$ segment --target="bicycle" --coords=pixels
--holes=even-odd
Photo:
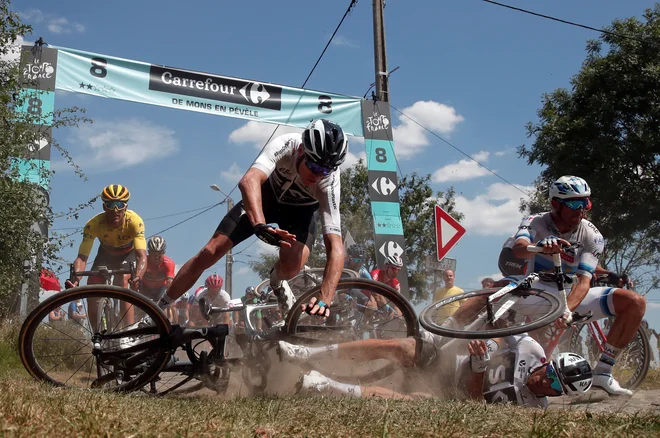
[[[417,336],[419,330],[413,307],[394,290],[377,282],[351,278],[339,280],[336,297],[329,306],[336,318],[312,317],[302,312],[300,304],[320,294],[320,285],[308,290],[300,298],[281,326],[277,322],[282,320],[281,314],[265,331],[251,334],[245,346],[256,349],[253,355],[246,349],[247,359],[225,357],[225,344],[230,328],[224,324],[208,327],[185,328],[171,324],[162,311],[149,299],[128,289],[110,285],[90,285],[69,289],[53,296],[43,302],[29,314],[22,327],[19,337],[19,356],[28,373],[36,379],[60,386],[127,391],[141,390],[158,394],[170,393],[195,379],[217,392],[226,392],[232,365],[242,366],[249,361],[259,364],[247,369],[247,377],[256,369],[257,378],[268,374],[268,361],[256,353],[272,348],[278,339],[320,345],[346,340],[364,339],[376,332],[383,337]],[[66,307],[69,303],[81,300],[87,303],[105,299],[118,304],[120,309],[136,309],[146,316],[136,324],[126,320],[127,310],[102,327],[97,324],[77,327],[72,332],[48,323],[47,315],[54,309]],[[379,376],[395,371],[389,362],[376,364],[359,372],[346,373],[346,378],[354,382],[377,371]],[[391,308],[365,308],[355,297],[364,290],[381,295]],[[277,308],[276,304],[245,305],[246,321],[250,321],[252,310]],[[211,351],[196,352],[194,342],[210,342]],[[176,360],[174,356],[178,349],[186,353],[188,360]],[[218,311],[238,311],[237,308],[211,309],[208,314]],[[258,390],[266,384],[258,380],[251,385]]]
[[[568,351],[578,353],[595,366],[607,342],[607,331],[611,325],[612,319],[607,318],[600,320],[596,320],[575,324],[566,331],[553,338],[545,351],[550,354],[557,346],[557,351]],[[647,375],[651,361],[651,348],[647,332],[640,326],[631,342],[620,352],[613,370],[613,374],[623,388],[633,390],[639,387]],[[602,281],[608,277],[605,275],[595,279],[595,284],[607,286],[607,282]],[[615,288],[619,285],[610,285]]]
[[[488,339],[525,333],[551,324],[562,315],[567,307],[565,286],[571,282],[570,277],[563,273],[560,254],[553,254],[554,272],[533,273],[524,278],[520,283],[512,282],[500,289],[494,288],[472,291],[446,298],[425,308],[420,315],[420,323],[426,330],[437,335],[463,339]],[[555,283],[559,297],[546,291],[532,287],[540,281]],[[574,322],[582,321],[592,316],[573,313],[572,318]],[[526,250],[538,253],[544,249],[530,244]],[[577,244],[572,244],[563,249],[569,253],[580,246]],[[454,312],[450,304],[467,300]]]

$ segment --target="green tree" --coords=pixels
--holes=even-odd
[[[641,21],[636,18],[618,19],[605,29],[611,32],[587,43],[587,55],[580,71],[571,80],[571,89],[558,89],[543,96],[542,106],[538,111],[538,121],[527,125],[528,136],[534,139],[531,147],[522,146],[518,152],[532,164],[546,165],[536,183],[540,193],[529,206],[534,210],[542,207],[549,183],[562,175],[571,174],[585,178],[592,187],[594,204],[592,218],[607,239],[630,237],[643,230],[649,239],[657,242],[660,235],[660,204],[657,200],[660,189],[660,52],[660,3],[646,10]]]
[[[401,216],[406,242],[406,251],[410,297],[415,301],[422,301],[430,298],[431,277],[424,266],[426,256],[435,253],[433,214],[436,203],[460,221],[464,216],[455,211],[454,191],[452,187],[445,192],[434,192],[430,185],[430,175],[421,176],[414,173],[405,176],[398,181],[399,199],[401,207]],[[367,168],[361,159],[356,165],[341,172],[341,199],[340,208],[342,220],[342,229],[350,232],[356,242],[364,245],[367,250],[366,267],[371,270],[376,267],[374,245],[373,221],[370,204]],[[322,237],[319,232],[307,266],[321,268],[325,266],[325,250]],[[250,262],[250,267],[264,279],[277,256],[262,256],[261,260]]]
[[[33,272],[39,273],[43,264],[51,265],[58,260],[57,253],[62,244],[67,244],[66,236],[54,235],[49,238],[44,236],[34,224],[39,224],[44,228],[49,226],[55,215],[46,200],[48,195],[35,185],[23,180],[16,164],[16,160],[29,158],[32,145],[38,142],[40,135],[32,126],[41,122],[36,116],[16,111],[23,103],[19,90],[27,85],[19,69],[18,61],[10,59],[10,52],[16,49],[11,45],[20,36],[29,35],[31,27],[21,23],[17,14],[11,11],[9,0],[0,0],[0,73],[0,159],[0,224],[0,301],[0,312],[7,312],[25,279],[24,262],[30,260],[36,262]],[[65,126],[76,126],[79,122],[87,120],[78,115],[80,110],[72,108],[55,111],[53,115],[53,129]],[[82,177],[81,171],[73,163],[67,152],[54,140],[50,147],[61,152]],[[43,169],[32,169],[43,178],[49,178],[53,172]],[[76,216],[84,204],[60,215]],[[31,279],[32,286],[38,291],[38,277],[34,274]]]
[[[584,177],[592,188],[593,208],[589,216],[606,238],[606,247],[601,262],[606,268],[631,275],[636,281],[636,289],[642,293],[658,286],[660,227],[660,205],[657,201],[660,187],[660,4],[656,3],[654,7],[645,11],[641,20],[634,17],[614,20],[600,39],[588,41],[586,49],[587,55],[580,71],[571,78],[571,89],[558,89],[543,96],[537,122],[527,124],[528,136],[534,140],[531,147],[521,146],[518,153],[530,163],[547,166],[535,182],[536,190],[530,200],[521,204],[521,210],[536,212],[549,210],[549,202],[547,196],[549,184],[560,176],[570,174]]]

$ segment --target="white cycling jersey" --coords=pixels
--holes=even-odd
[[[604,239],[596,227],[589,221],[582,219],[576,230],[561,234],[557,229],[549,212],[535,215],[524,218],[515,236],[516,240],[523,239],[531,243],[536,242],[548,236],[556,236],[572,242],[579,242],[582,246],[567,253],[561,253],[562,267],[565,273],[581,275],[591,278],[597,265],[598,260],[604,249]],[[595,320],[616,315],[613,302],[613,292],[615,288],[607,287],[597,287],[589,289],[585,297],[575,310],[583,315],[591,311]],[[551,255],[537,254],[527,263],[527,275],[533,272],[554,271],[554,266]],[[535,287],[551,292],[557,293],[556,284],[538,282]],[[527,309],[534,312],[535,297],[530,297],[526,302],[526,308],[515,309],[524,314]],[[512,276],[506,278],[517,282],[525,276]],[[539,303],[544,302],[539,299]]]
[[[336,234],[341,235],[341,230],[339,206],[340,198],[340,170],[336,170],[311,187],[303,184],[299,177],[298,167],[300,160],[298,153],[298,148],[302,143],[302,134],[298,133],[282,135],[272,140],[264,149],[252,166],[266,173],[270,184],[280,204],[304,206],[318,204],[320,209],[323,234]]]
[[[225,290],[221,289],[217,296],[210,304],[216,307],[226,308],[230,302],[231,298]],[[209,289],[205,287],[201,287],[190,297],[188,302],[190,306],[194,306],[198,305],[200,299],[205,298],[208,300]]]
[[[482,393],[485,401],[489,403],[505,403],[510,402],[525,406],[545,408],[548,404],[547,396],[538,397],[528,389],[527,384],[531,372],[547,362],[543,348],[535,340],[525,333],[520,335],[510,336],[503,338],[507,345],[499,346],[493,341],[489,339],[488,344],[491,357],[484,376]],[[460,354],[456,359],[455,381],[468,381],[472,372],[469,356]],[[442,367],[448,366],[441,362]]]
[[[522,239],[535,243],[544,238],[551,236],[559,237],[569,241],[578,243],[582,246],[570,252],[561,254],[563,271],[567,274],[577,274],[591,277],[595,270],[598,260],[604,249],[604,239],[596,227],[584,218],[575,230],[564,233],[560,233],[554,223],[551,213],[547,212],[527,217],[523,219],[515,236],[515,240]],[[551,271],[555,270],[551,255],[537,254],[528,262],[526,273]]]

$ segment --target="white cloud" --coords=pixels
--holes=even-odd
[[[38,23],[45,22],[48,30],[53,33],[58,34],[66,33],[66,34],[74,32],[82,33],[86,30],[83,24],[76,22],[70,22],[67,18],[48,13],[44,14],[40,9],[31,9],[19,13],[20,18],[25,21],[29,21],[36,24]]]
[[[137,119],[127,119],[129,120],[106,121],[96,121],[92,124],[84,125],[75,130],[71,141],[83,150],[74,156],[75,162],[85,170],[110,171],[133,166],[156,159],[163,158],[177,152],[179,148],[179,143],[175,136],[175,132],[167,127],[149,121]]]
[[[660,303],[655,302],[647,301],[646,304],[647,309],[660,309]]]
[[[480,289],[482,288],[481,281],[486,278],[490,278],[496,281],[502,279],[503,277],[501,273],[497,272],[489,275],[483,275],[479,276],[475,279],[473,279],[467,283],[466,288],[473,289]]]
[[[20,56],[21,46],[27,44],[32,44],[25,40],[23,36],[19,35],[14,42],[5,47],[0,48],[0,58],[2,61],[13,62],[18,61]]]
[[[511,235],[517,228],[523,215],[519,211],[520,198],[525,197],[518,189],[529,193],[533,187],[519,185],[513,186],[503,183],[494,183],[488,187],[486,193],[478,195],[472,199],[461,196],[456,196],[456,209],[465,215],[462,224],[470,234],[483,235]]]
[[[242,177],[244,173],[235,161],[228,170],[221,171],[220,176],[224,179],[229,183],[233,184],[231,185],[237,184]]]
[[[361,159],[366,162],[366,152],[363,150],[357,154],[350,152],[349,151],[344,162],[340,167],[341,170],[346,169],[351,167],[354,165]]]
[[[447,135],[454,131],[457,125],[464,120],[463,116],[459,115],[453,107],[433,101],[418,101],[411,106],[403,109],[401,112],[431,130],[441,134]],[[430,144],[427,131],[416,123],[404,116],[399,114],[400,125],[393,126],[393,135],[395,143],[397,157],[400,159],[409,159],[423,150]]]
[[[489,156],[489,152],[485,151],[481,151],[472,156],[475,160],[463,159],[455,163],[444,166],[433,173],[432,177],[432,181],[437,183],[453,181],[463,181],[476,178],[490,174],[490,172],[484,167],[479,164],[488,161]]]
[[[250,121],[241,127],[231,132],[229,136],[229,141],[234,143],[243,144],[253,144],[256,149],[261,150],[267,142],[277,125],[254,121]],[[279,127],[273,136],[273,138],[283,134],[295,132],[302,132],[302,129],[283,125]]]
[[[240,268],[234,273],[239,276],[240,276],[248,274],[251,270],[249,267],[245,266],[244,266]]]
[[[268,254],[272,254],[274,255],[279,253],[279,248],[268,244],[255,237],[257,245],[257,247],[255,251],[256,255]]]
[[[336,35],[331,44],[337,46],[343,46],[353,48],[359,48],[359,45],[345,37],[341,35]]]
[[[493,154],[498,157],[499,157],[510,154],[516,150],[515,148],[508,147],[503,150],[499,151],[497,151]]]

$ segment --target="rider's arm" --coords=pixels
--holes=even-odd
[[[531,241],[525,237],[521,237],[516,240],[512,249],[513,256],[517,258],[525,259],[529,259],[535,256],[535,253],[527,251],[527,246],[531,244]]]
[[[82,254],[78,254],[77,258],[76,258],[73,263],[75,273],[76,272],[84,271],[86,267],[88,256]],[[80,282],[81,277],[77,276],[74,280],[78,283]]]
[[[476,373],[472,372],[467,385],[467,394],[471,399],[475,399],[479,400],[483,399],[483,380],[485,376],[485,372],[480,373]]]
[[[342,237],[338,234],[325,234],[324,237],[327,259],[323,280],[321,287],[321,299],[329,305],[332,301],[344,264],[344,250]]]
[[[252,225],[261,224],[266,222],[262,207],[262,200],[261,185],[267,180],[268,176],[263,170],[254,167],[249,169],[240,181],[238,186],[242,195],[243,207]]]
[[[136,273],[135,275],[140,279],[144,278],[147,266],[147,255],[146,250],[145,229],[143,221],[136,213],[135,216],[135,220],[131,221],[133,228],[133,245],[135,249],[137,262]]]
[[[574,285],[570,293],[567,298],[568,307],[570,311],[574,311],[580,304],[587,294],[591,286],[591,278],[587,276],[583,275],[577,275],[577,284]]]
[[[140,279],[144,278],[144,276],[147,266],[147,253],[145,249],[135,249],[137,264],[136,273],[136,277]]]
[[[83,230],[83,238],[78,251],[78,255],[73,264],[75,272],[84,271],[96,237],[97,237],[97,225],[94,217],[87,222]],[[75,277],[75,281],[77,285],[80,281],[81,277]]]

